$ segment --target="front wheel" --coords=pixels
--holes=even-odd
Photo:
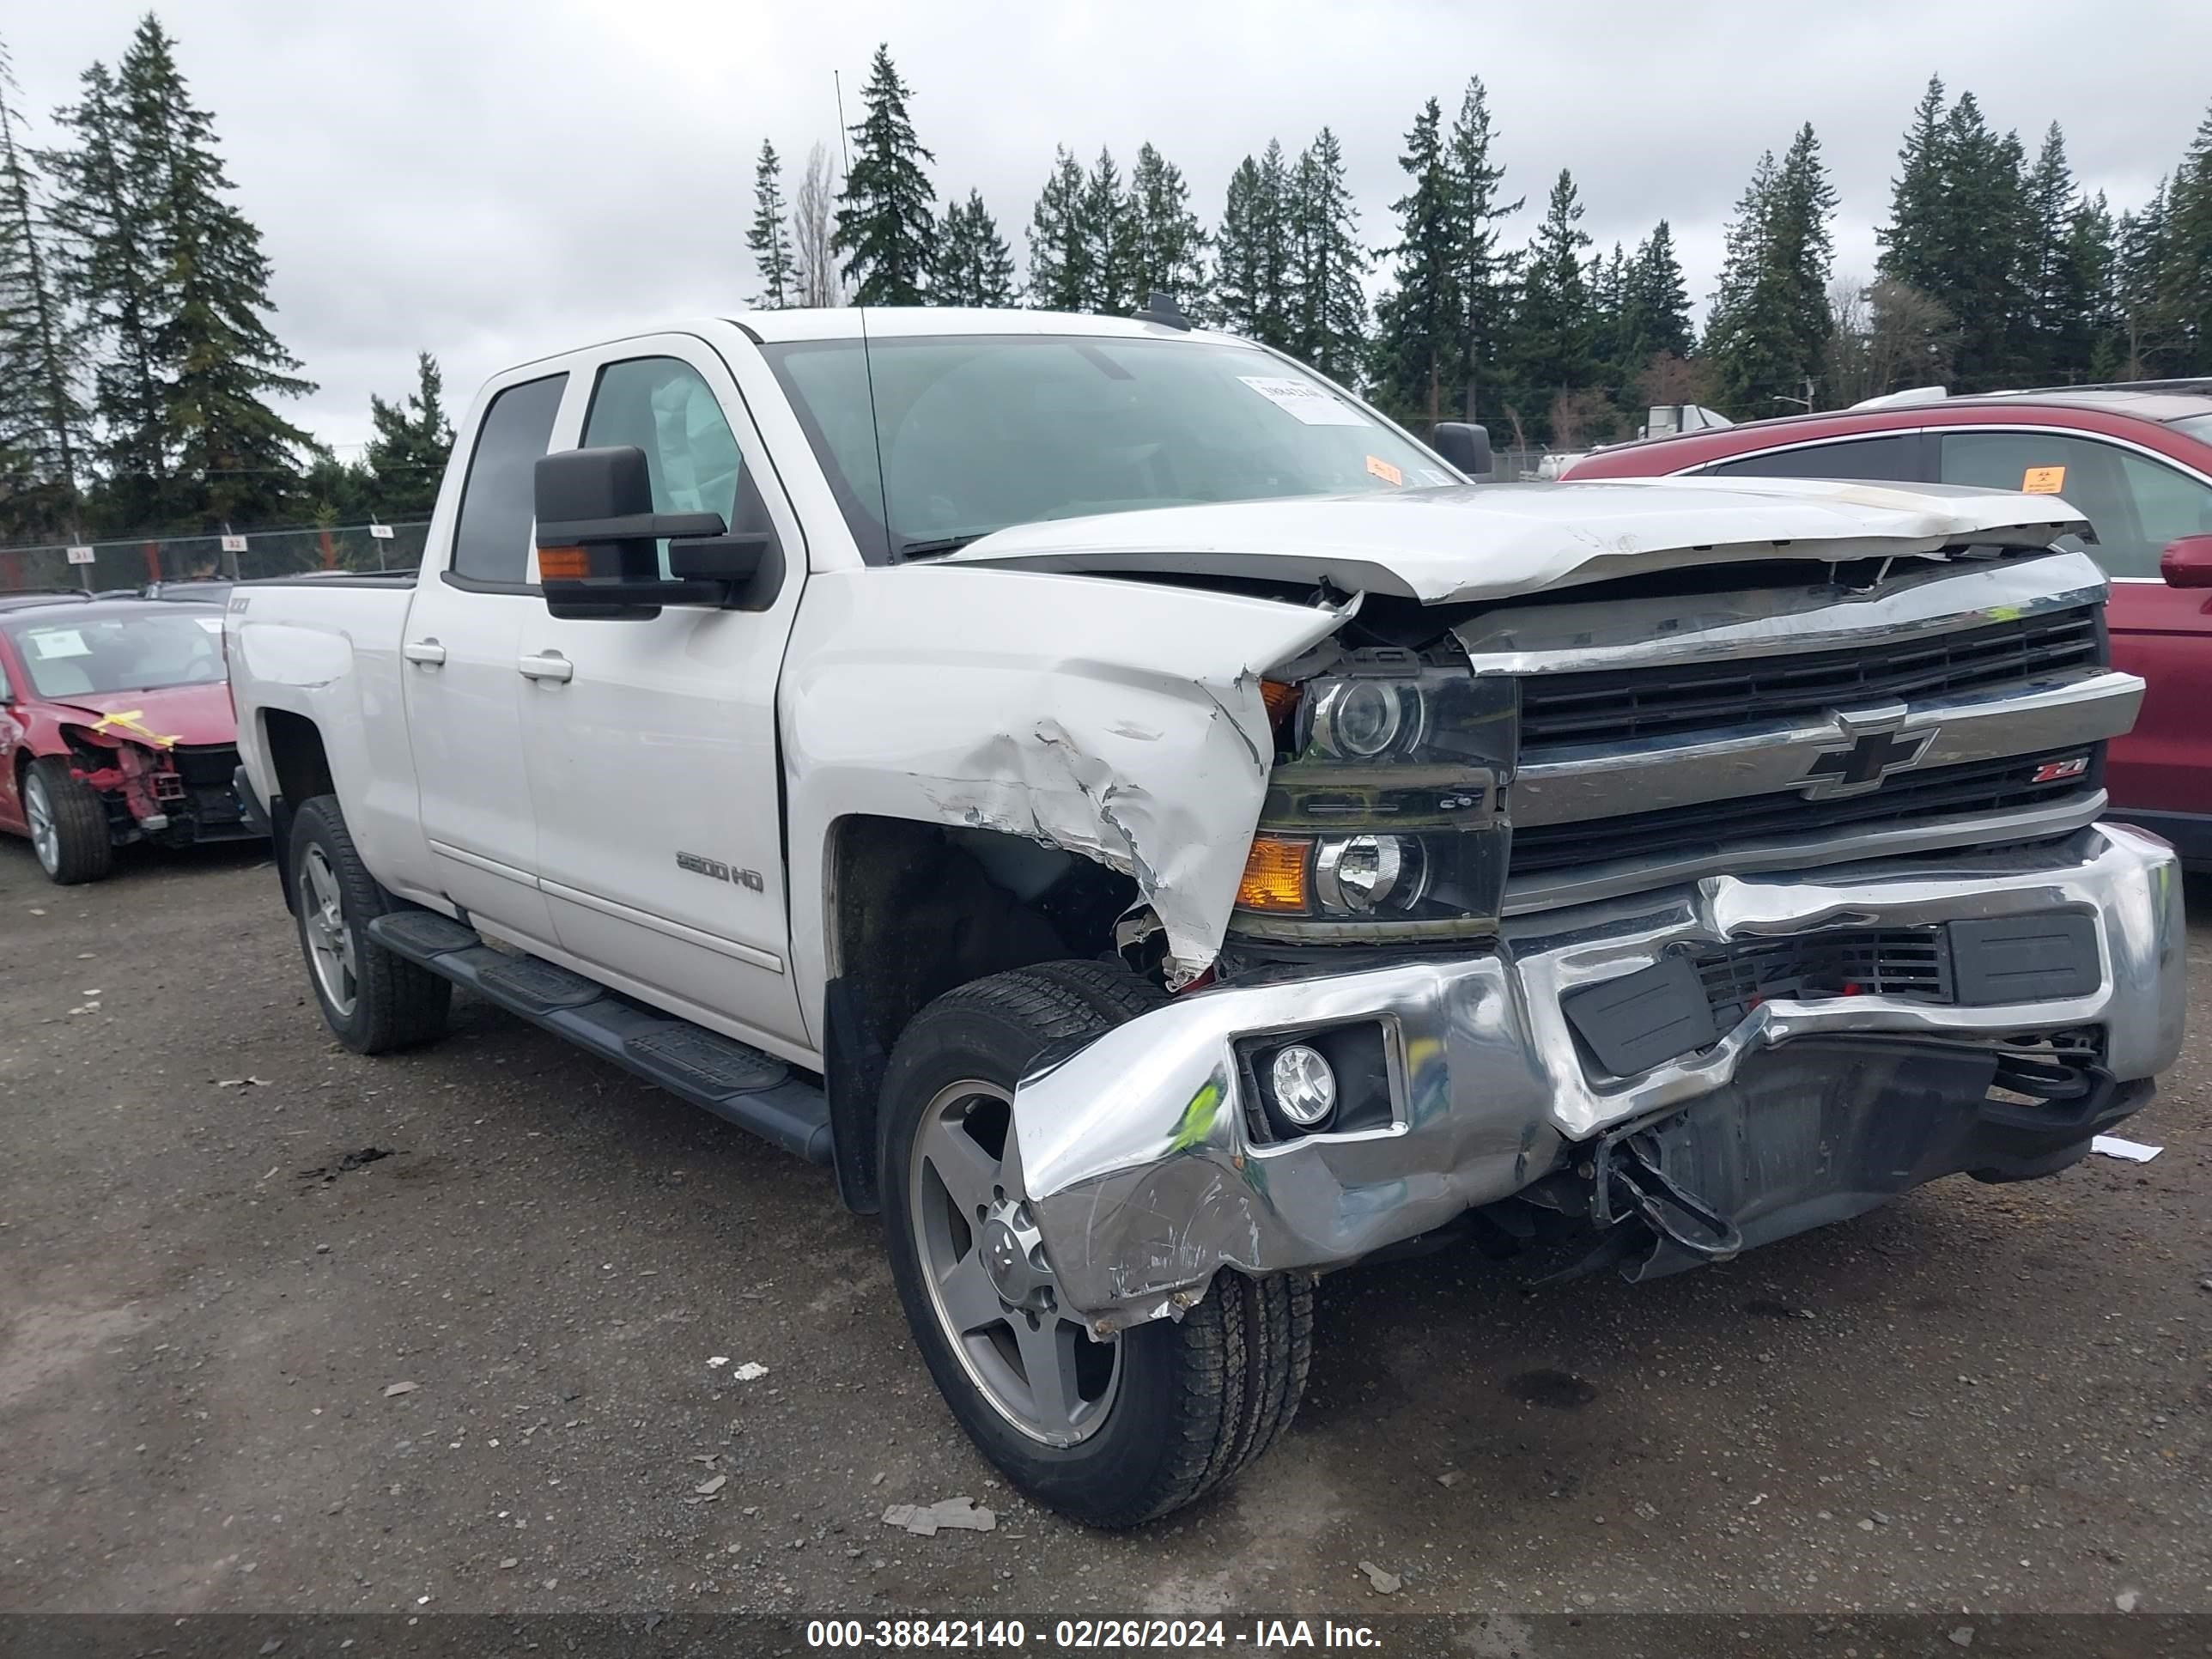
[[[886,1071],[884,1207],[891,1265],[906,1313],[935,1381],[969,1437],[1022,1492],[1073,1519],[1105,1528],[1136,1526],[1196,1499],[1261,1455],[1290,1423],[1304,1389],[1312,1342],[1311,1283],[1304,1278],[1218,1274],[1210,1292],[1180,1321],[1157,1320],[1099,1341],[1064,1307],[1009,1157],[1014,1085],[1043,1049],[1097,1034],[1158,1004],[1160,997],[1122,969],[1073,961],[1017,970],[964,985],[929,1004],[901,1036]]]
[[[398,906],[368,872],[354,847],[335,797],[325,795],[306,801],[295,813],[290,845],[295,913],[310,977],[326,1022],[343,1044],[357,1054],[372,1054],[428,1042],[444,1033],[451,1000],[452,982],[376,944],[365,932],[368,921]]]
[[[66,757],[47,756],[33,761],[22,775],[22,799],[33,852],[45,875],[56,884],[76,884],[104,878],[112,869],[113,848],[106,806],[96,792],[74,775]]]

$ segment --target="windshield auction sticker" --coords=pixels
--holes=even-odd
[[[1320,426],[1364,426],[1369,424],[1366,416],[1314,383],[1287,377],[1239,376],[1243,384],[1304,424]]]

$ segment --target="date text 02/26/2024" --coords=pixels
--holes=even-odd
[[[1044,1626],[1032,1632],[1023,1621],[1010,1620],[823,1620],[810,1621],[805,1632],[808,1647],[818,1649],[960,1650],[1024,1650],[1034,1644],[1042,1651],[1070,1651],[1247,1648],[1255,1650],[1329,1648],[1373,1650],[1380,1647],[1379,1637],[1371,1626],[1322,1620],[1255,1620],[1241,1627],[1222,1620],[1087,1619],[1054,1620],[1048,1644]]]

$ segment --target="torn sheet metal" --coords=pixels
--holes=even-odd
[[[1262,675],[1332,634],[1347,610],[1051,574],[916,567],[813,576],[790,649],[782,719],[796,891],[808,890],[811,873],[801,864],[841,817],[858,812],[994,830],[1073,852],[1130,876],[1159,915],[1174,970],[1187,979],[1210,965],[1222,942],[1267,782],[1274,744],[1260,690]]]
[[[1823,562],[1911,556],[1982,543],[2041,546],[2089,526],[2063,499],[1949,486],[1899,486],[1826,480],[1688,478],[1492,485],[1180,507],[1037,523],[995,532],[946,557],[947,562],[1126,574],[1175,571],[1268,580],[1328,581],[1337,588],[1440,603],[1492,599],[1675,568],[1785,558]]]

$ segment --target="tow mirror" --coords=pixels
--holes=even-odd
[[[2166,583],[2173,587],[2189,589],[2212,588],[2212,534],[2198,534],[2179,538],[2167,544],[2161,555],[2159,572]]]
[[[1492,471],[1492,461],[1489,434],[1484,426],[1469,422],[1446,422],[1437,423],[1431,438],[1431,447],[1461,472],[1477,478],[1486,477]]]
[[[616,446],[553,453],[535,462],[533,485],[541,587],[553,615],[578,617],[648,617],[669,605],[736,606],[769,559],[775,538],[768,532],[732,533],[716,512],[665,514],[653,512],[647,459],[638,446]],[[661,574],[659,544],[669,541],[668,576]]]

